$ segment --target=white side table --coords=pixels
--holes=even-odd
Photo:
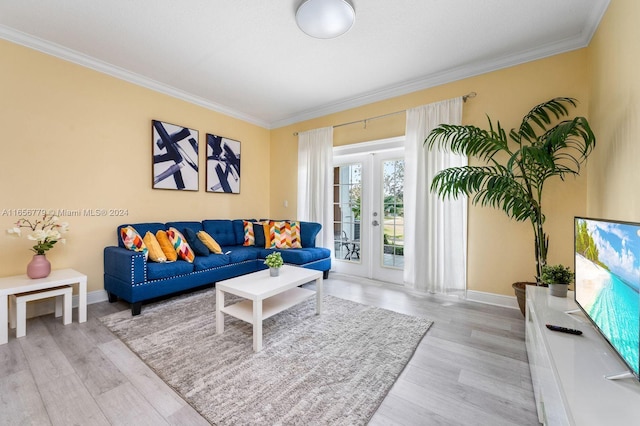
[[[32,279],[24,275],[0,278],[0,344],[6,344],[8,341],[8,297],[12,295],[68,285],[77,285],[79,298],[78,307],[78,319],[80,323],[86,322],[87,316],[87,276],[72,269],[53,270],[48,277],[39,279]]]

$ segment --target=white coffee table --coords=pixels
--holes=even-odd
[[[224,314],[230,315],[253,325],[253,349],[256,353],[262,349],[262,321],[307,299],[316,294],[316,314],[321,314],[322,308],[322,294],[323,272],[314,270],[286,265],[280,268],[280,273],[278,277],[271,277],[268,269],[222,281],[216,283],[216,332],[221,335],[224,331]],[[228,306],[224,306],[226,293],[235,295],[247,299]],[[316,291],[297,287],[314,280],[316,281]]]

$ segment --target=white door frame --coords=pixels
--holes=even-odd
[[[403,270],[379,267],[373,263],[381,261],[381,254],[377,256],[374,246],[378,246],[376,252],[381,253],[382,237],[378,234],[373,234],[382,228],[371,226],[373,219],[371,208],[374,202],[381,205],[380,194],[374,198],[374,193],[380,193],[381,185],[378,181],[372,184],[363,185],[360,237],[361,242],[359,262],[351,262],[340,259],[334,259],[334,271],[338,272],[401,284],[402,283]],[[334,166],[357,163],[362,163],[362,182],[371,182],[372,178],[370,176],[376,163],[373,153],[380,154],[380,158],[386,158],[388,152],[395,151],[392,157],[397,158],[402,156],[401,151],[398,155],[398,150],[404,148],[405,136],[337,147],[333,147]],[[382,224],[381,218],[383,212],[378,211],[377,219]]]

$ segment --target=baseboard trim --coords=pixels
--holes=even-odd
[[[467,300],[486,304],[510,308],[515,309],[519,309],[516,297],[484,292],[479,291],[467,290],[466,295]]]

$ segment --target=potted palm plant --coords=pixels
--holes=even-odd
[[[581,166],[595,147],[596,139],[585,117],[566,118],[569,114],[569,107],[576,107],[577,100],[567,97],[558,97],[535,106],[523,118],[518,128],[507,132],[498,121],[495,125],[488,117],[489,130],[470,125],[455,125],[441,124],[430,132],[424,143],[430,150],[435,146],[484,161],[487,165],[455,167],[442,170],[435,176],[431,184],[431,190],[443,198],[467,195],[474,205],[489,206],[503,210],[509,217],[518,221],[530,221],[534,235],[536,270],[536,284],[541,284],[542,269],[547,263],[549,239],[544,230],[545,216],[543,208],[543,188],[548,179],[558,177],[563,180],[570,175],[578,176]],[[524,315],[525,283],[514,283],[514,287],[520,308]]]
[[[558,265],[546,265],[542,267],[541,282],[549,286],[551,296],[563,297],[567,297],[568,285],[574,280],[574,274],[569,268],[560,264]]]

